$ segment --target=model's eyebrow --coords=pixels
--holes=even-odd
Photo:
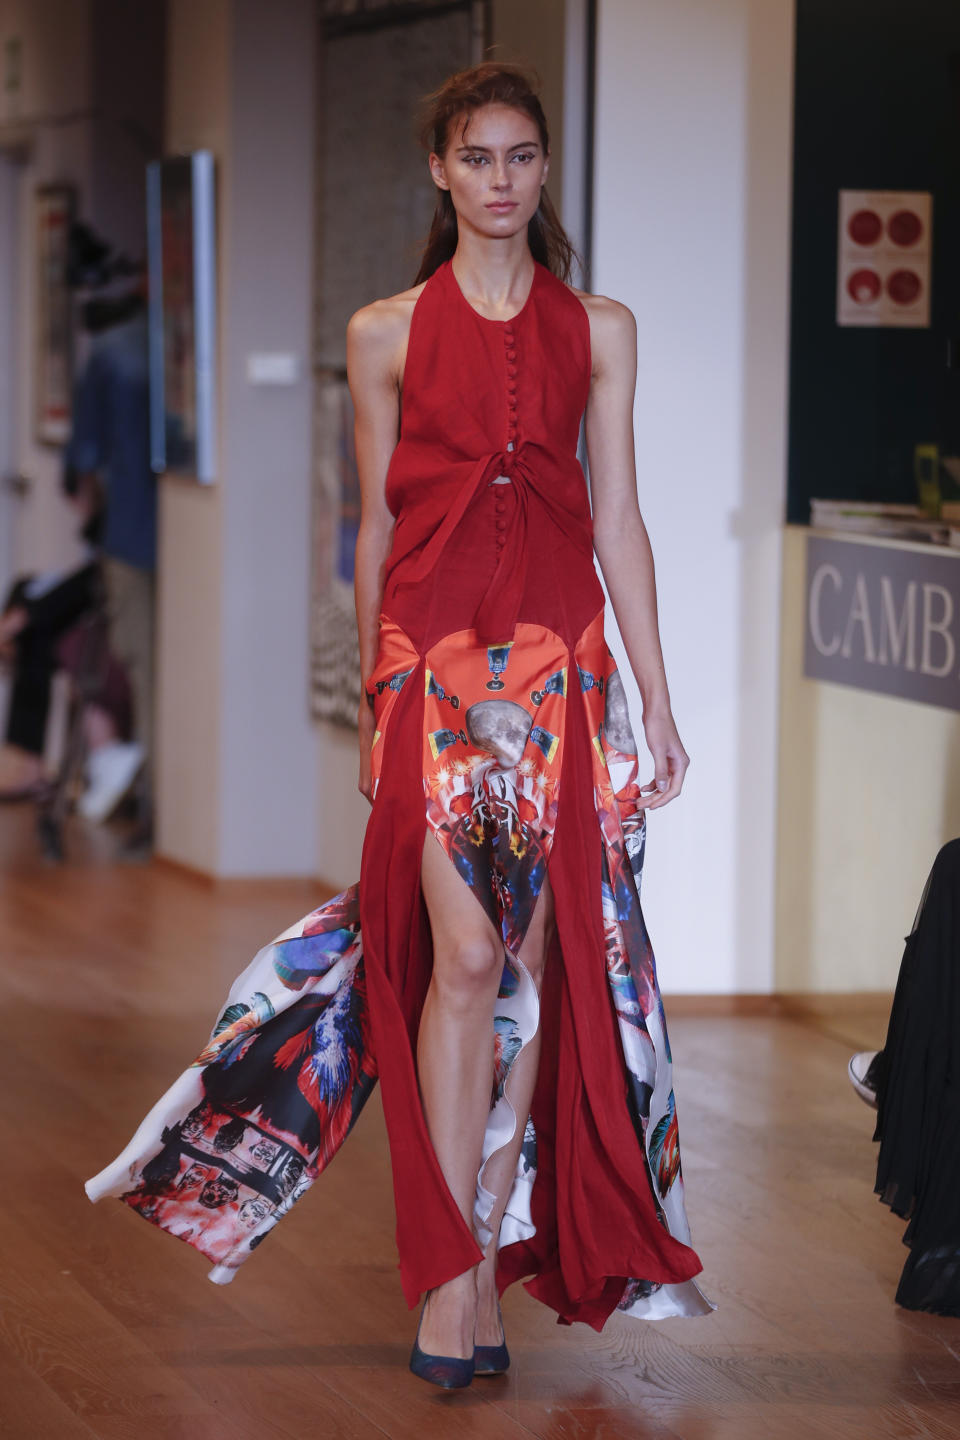
[[[466,143],[458,147],[458,154],[466,151],[487,153],[491,153],[491,148],[478,144]],[[540,148],[538,141],[530,141],[518,142],[508,148],[508,153],[520,149]]]

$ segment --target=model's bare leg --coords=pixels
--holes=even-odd
[[[484,1170],[483,1182],[486,1189],[497,1197],[489,1221],[492,1237],[486,1248],[484,1261],[477,1270],[478,1305],[475,1338],[478,1345],[496,1346],[502,1339],[497,1300],[496,1269],[500,1227],[522,1147],[525,1124],[529,1115],[538,1072],[541,1033],[539,1029],[514,1062],[508,1081],[508,1097],[517,1115],[517,1126],[511,1142],[491,1157]],[[530,973],[539,994],[541,989],[544,965],[554,926],[553,898],[547,878],[518,956]]]
[[[421,882],[431,926],[434,953],[433,974],[422,1013],[417,1052],[420,1088],[429,1132],[442,1173],[466,1223],[470,1228],[493,1081],[493,1013],[504,962],[504,950],[500,936],[436,839],[428,829],[423,852]],[[477,1297],[475,1268],[428,1293],[422,1316],[419,1345],[428,1354],[469,1357],[473,1353]]]

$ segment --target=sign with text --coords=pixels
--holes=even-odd
[[[804,675],[812,677],[960,711],[960,555],[833,539],[810,534],[807,547]]]

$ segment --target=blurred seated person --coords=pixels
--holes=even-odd
[[[109,652],[102,608],[102,578],[93,547],[102,520],[98,507],[85,515],[81,534],[89,549],[85,563],[67,574],[22,576],[13,584],[0,614],[0,663],[11,672],[12,683],[4,746],[0,753],[0,802],[40,799],[49,783],[44,763],[53,674],[64,668],[83,702],[82,716],[89,783],[77,807],[89,820],[105,819],[129,788],[144,759],[142,749],[131,740],[131,692],[121,666]],[[81,504],[86,511],[90,503],[87,496]]]
[[[960,1317],[960,842],[959,838],[946,844],[937,855],[904,951],[884,1048],[878,1052],[858,1052],[849,1062],[848,1075],[859,1096],[879,1111],[874,1139],[880,1142],[875,1190],[883,1203],[909,1222],[903,1239],[909,1250],[895,1299],[902,1307]]]
[[[110,649],[127,673],[133,698],[133,741],[140,746],[143,757],[139,796],[141,806],[139,845],[149,845],[151,824],[149,786],[152,751],[153,711],[154,578],[156,543],[156,481],[150,465],[148,343],[145,278],[142,267],[119,254],[87,227],[76,223],[71,229],[68,265],[68,283],[85,298],[82,311],[83,324],[90,337],[88,356],[76,386],[67,461],[76,473],[79,492],[102,493],[106,506],[101,546],[110,630]]]

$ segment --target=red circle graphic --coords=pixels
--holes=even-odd
[[[887,223],[887,232],[891,241],[899,247],[909,247],[915,245],[923,235],[924,226],[920,216],[914,211],[906,209],[901,209],[891,216]]]
[[[876,271],[868,268],[860,268],[852,273],[847,279],[846,286],[849,295],[857,304],[869,304],[875,301],[879,297],[881,290],[881,280]]]
[[[923,285],[920,276],[914,271],[906,269],[895,270],[887,279],[887,289],[891,299],[898,305],[909,305],[915,303],[922,291]]]
[[[868,209],[861,209],[853,214],[848,221],[848,234],[855,243],[862,246],[868,246],[876,244],[882,233],[883,227],[881,219],[875,211]]]

